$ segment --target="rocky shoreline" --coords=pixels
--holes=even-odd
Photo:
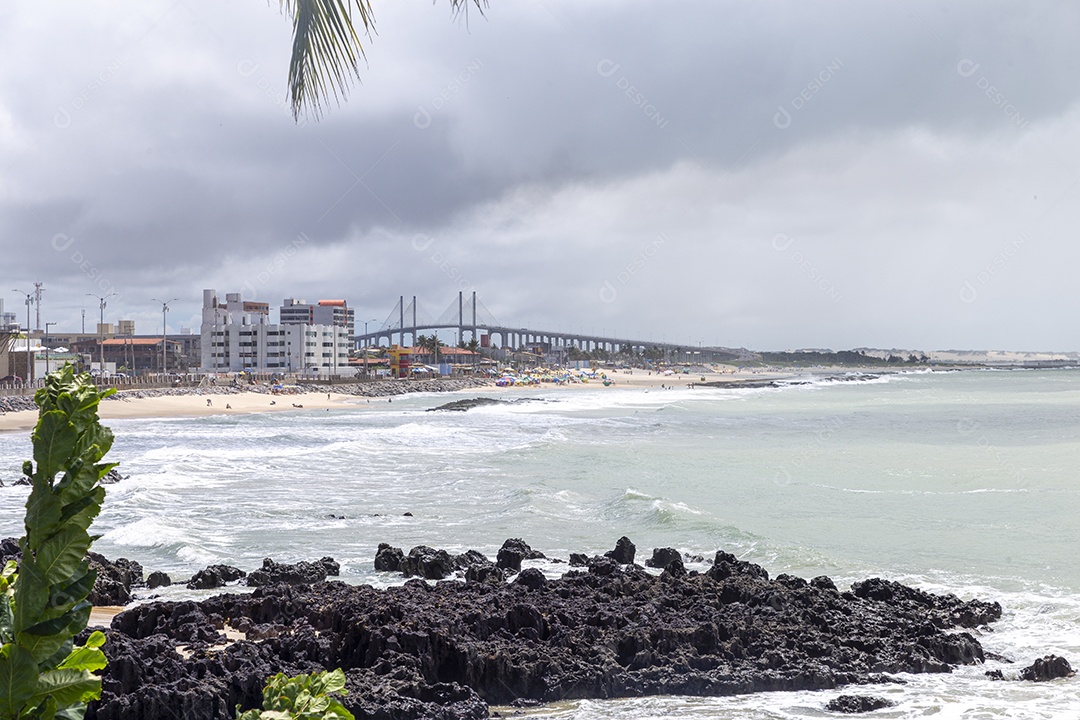
[[[197,602],[151,602],[134,606],[116,616],[107,630],[109,666],[103,673],[104,696],[89,707],[88,720],[129,720],[151,718],[215,720],[233,717],[235,706],[256,707],[265,678],[279,670],[290,674],[342,667],[348,680],[345,704],[358,718],[406,720],[489,717],[491,706],[526,706],[563,700],[672,694],[711,696],[903,682],[895,673],[948,673],[956,666],[982,663],[987,655],[974,634],[1001,617],[998,603],[932,594],[875,577],[842,589],[823,576],[807,580],[783,574],[771,579],[766,569],[719,550],[706,572],[687,571],[681,552],[657,547],[642,568],[631,540],[624,538],[604,556],[571,555],[564,575],[552,579],[521,561],[544,556],[519,539],[508,540],[493,561],[475,550],[457,555],[419,545],[408,552],[382,544],[375,567],[415,578],[383,590],[318,579],[336,565],[331,558],[288,566],[265,560],[259,585],[251,594],[227,593]],[[835,711],[860,712],[882,706],[877,698],[846,695]],[[1067,674],[1071,669],[1062,658],[1041,661]],[[233,568],[222,577],[240,579]]]
[[[102,698],[90,705],[87,720],[222,720],[233,717],[235,706],[257,707],[265,679],[278,671],[293,674],[342,667],[347,677],[346,707],[362,720],[410,720],[490,717],[492,706],[525,707],[564,700],[637,697],[661,694],[719,696],[783,690],[819,690],[902,682],[897,673],[950,673],[955,666],[1010,660],[986,653],[975,636],[1002,617],[999,603],[936,595],[877,577],[840,589],[825,575],[808,580],[784,574],[771,578],[766,569],[719,550],[705,572],[687,571],[684,561],[702,562],[671,548],[656,548],[641,567],[633,543],[625,536],[605,555],[546,559],[568,567],[557,579],[521,563],[546,557],[520,539],[508,539],[493,560],[474,550],[459,555],[421,545],[407,552],[381,543],[374,567],[413,579],[383,590],[326,580],[339,570],[333,558],[284,565],[269,559],[251,573],[220,564],[197,572],[187,587],[201,589],[237,584],[256,588],[250,593],[229,592],[200,601],[152,602],[131,606],[113,618],[107,636]],[[90,554],[99,575],[90,601],[102,606],[129,603],[136,588],[156,586],[137,562]],[[1074,674],[1066,659],[1050,655],[1017,672],[986,672],[987,682],[1049,680]],[[880,697],[844,694],[821,706],[831,712],[867,712],[889,704]],[[0,557],[18,559],[17,542],[0,540]]]

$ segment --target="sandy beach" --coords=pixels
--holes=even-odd
[[[102,401],[98,414],[103,419],[166,417],[199,417],[223,414],[246,414],[262,412],[287,412],[302,409],[323,409],[347,407],[362,409],[368,404],[356,396],[336,393],[327,394],[313,392],[288,395],[272,395],[256,392],[246,392],[224,395],[211,395],[192,390],[192,394],[145,398],[126,398]],[[33,428],[37,420],[37,410],[27,410],[7,413],[0,417],[0,432],[26,430]],[[385,398],[371,398],[372,402],[386,402]]]

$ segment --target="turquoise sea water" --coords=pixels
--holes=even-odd
[[[252,570],[266,556],[285,562],[333,555],[347,581],[383,585],[401,580],[372,570],[378,542],[409,548],[420,543],[460,551],[473,547],[492,557],[506,537],[519,537],[552,556],[609,550],[621,534],[636,542],[641,560],[653,547],[670,546],[707,556],[721,548],[765,566],[772,574],[830,575],[840,584],[874,575],[1003,603],[1006,617],[981,639],[986,648],[1018,661],[1013,671],[1052,651],[1080,666],[1080,370],[915,373],[859,382],[817,382],[773,390],[524,390],[464,394],[534,400],[449,414],[424,411],[453,398],[444,395],[408,396],[391,403],[358,401],[356,409],[199,418],[112,421],[118,439],[111,457],[130,478],[112,487],[96,530],[105,534],[94,549],[184,578],[210,563],[224,562]],[[943,676],[908,677],[908,685],[863,689],[898,702],[874,717],[1055,718],[1080,716],[1080,680],[1044,684],[990,682],[982,675],[993,663]],[[831,693],[774,693],[733,699],[667,698],[577,703],[540,709],[531,715],[564,718],[822,718]],[[14,479],[29,451],[28,433],[0,434],[0,479]],[[0,488],[0,534],[20,535],[25,488]],[[197,594],[176,588],[167,597]]]

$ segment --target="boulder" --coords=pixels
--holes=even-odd
[[[506,539],[498,552],[496,564],[499,568],[515,572],[520,570],[522,561],[528,559],[542,559],[546,557],[542,552],[534,550],[523,540],[519,538]]]
[[[848,695],[840,695],[827,703],[826,709],[832,712],[852,714],[869,712],[880,709],[893,706],[892,702],[883,698],[872,696]]]
[[[186,588],[200,590],[224,587],[227,583],[236,581],[246,576],[245,572],[235,567],[222,564],[215,564],[197,572],[187,583]]]
[[[538,590],[547,586],[547,579],[541,571],[536,568],[526,568],[520,572],[515,580],[515,584],[520,584],[532,590]]]
[[[170,576],[163,572],[159,571],[155,571],[150,573],[146,580],[146,584],[149,589],[155,589],[159,587],[163,587],[170,586],[172,583]]]
[[[1039,682],[1072,676],[1075,672],[1068,661],[1062,657],[1054,655],[1047,655],[1034,661],[1033,664],[1020,671],[1019,679],[1029,681]]]
[[[587,567],[589,560],[588,556],[582,553],[571,553],[569,557],[569,565],[572,567]]]
[[[760,579],[765,581],[769,580],[768,572],[758,565],[740,560],[733,555],[723,551],[718,551],[714,558],[713,567],[708,571],[707,575],[717,581],[721,581],[733,576],[737,575]]]
[[[317,563],[302,561],[294,564],[278,563],[269,558],[265,558],[261,568],[248,574],[245,580],[246,585],[256,587],[279,583],[294,584],[309,584],[324,581],[327,576],[326,567],[321,562]]]
[[[374,562],[374,567],[376,571],[396,572],[400,572],[402,563],[404,559],[404,554],[401,548],[393,547],[386,543],[380,543],[377,550]]]
[[[465,574],[465,578],[467,582],[473,582],[499,584],[505,582],[505,572],[490,562],[485,565],[472,565],[467,568]]]
[[[105,605],[120,606],[128,604],[131,600],[132,589],[143,585],[143,568],[139,563],[123,558],[112,561],[93,551],[88,551],[87,556],[90,567],[98,572],[93,589],[86,599],[94,605]]]
[[[654,548],[652,552],[652,557],[645,562],[645,566],[662,569],[666,568],[671,561],[677,559],[681,562],[682,557],[678,550],[668,547],[666,548]]]
[[[605,557],[610,558],[620,564],[633,564],[636,552],[636,547],[628,537],[624,536],[619,538],[614,549],[605,553]]]
[[[401,572],[407,577],[416,576],[431,580],[440,580],[449,577],[457,569],[457,565],[453,557],[445,550],[437,550],[428,546],[417,546],[412,548],[401,564]]]
[[[674,557],[663,567],[663,575],[672,578],[684,577],[687,573],[683,563],[681,557]]]

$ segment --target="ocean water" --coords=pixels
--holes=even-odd
[[[839,585],[877,575],[935,591],[1002,602],[1006,615],[980,639],[986,649],[1017,661],[960,669],[947,676],[906,676],[907,684],[853,689],[890,698],[897,706],[873,714],[883,718],[1075,718],[1080,716],[1080,679],[1039,684],[989,681],[982,672],[999,667],[1008,675],[1048,652],[1062,655],[1080,667],[1080,370],[914,372],[858,382],[817,381],[783,388],[731,390],[528,389],[463,393],[516,400],[463,413],[425,412],[454,398],[446,395],[414,395],[337,410],[196,418],[111,421],[117,440],[111,455],[128,479],[109,488],[95,549],[111,557],[128,557],[181,579],[214,562],[254,569],[265,556],[288,562],[331,555],[341,563],[344,581],[385,585],[402,580],[372,570],[377,543],[479,550],[492,557],[507,537],[520,537],[551,556],[608,551],[622,534],[634,540],[642,561],[653,547],[671,546],[708,557],[721,548],[766,567],[772,574],[831,575]],[[763,719],[833,717],[823,706],[842,691],[762,694],[735,698],[657,698],[569,703],[529,711],[529,717],[562,719],[727,718]],[[30,451],[28,433],[0,433],[0,479],[14,479]],[[26,487],[0,488],[0,534],[20,535]],[[163,593],[165,598],[199,595],[177,586]],[[554,575],[566,567],[533,562]]]

